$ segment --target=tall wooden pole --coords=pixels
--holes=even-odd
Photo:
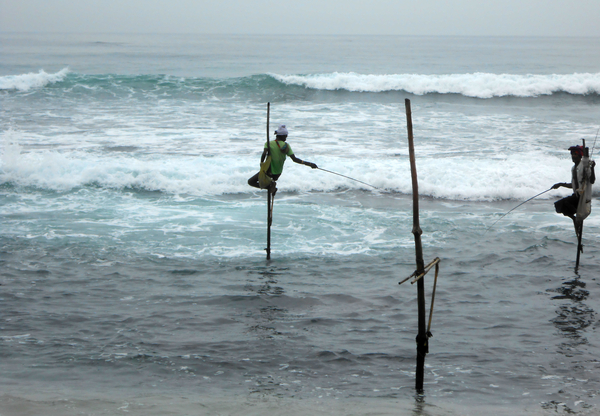
[[[576,214],[575,227],[578,240],[575,271],[577,271],[579,267],[580,260],[580,256],[582,249],[582,239],[583,223],[583,219],[578,218],[580,214]],[[589,149],[586,147],[585,140],[583,140],[584,157],[585,156],[589,158]],[[580,195],[580,199],[585,197],[584,193]],[[584,180],[588,180],[584,173]],[[580,202],[585,202],[584,200]],[[581,187],[581,183],[579,186]],[[584,171],[585,173],[585,166]]]
[[[270,261],[271,255],[271,225],[272,221],[271,202],[272,195],[271,194],[270,188],[267,188],[267,244],[266,253],[267,251],[266,259]],[[266,125],[267,143],[267,159],[270,155],[270,141],[269,143],[270,131],[269,123],[270,115],[270,101],[267,105],[267,121]]]
[[[407,122],[409,149],[412,183],[413,207],[413,227],[412,231],[415,240],[416,256],[416,275],[421,275],[424,271],[424,265],[421,238],[422,231],[419,222],[419,206],[418,185],[415,154],[414,150],[412,120],[410,100],[406,98],[405,102]],[[426,331],[426,314],[424,284],[424,278],[420,278],[417,283],[418,297],[418,333],[416,338],[417,346],[416,389],[419,393],[423,392],[424,374],[424,367],[425,357],[428,352],[428,337]]]

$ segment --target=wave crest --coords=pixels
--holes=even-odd
[[[437,75],[407,74],[375,75],[368,75],[353,73],[340,73],[336,72],[329,74],[297,75],[271,75],[277,80],[287,85],[297,85],[312,89],[325,90],[345,90],[353,92],[370,92],[403,91],[417,95],[422,95],[434,93],[443,94],[459,94],[470,97],[481,98],[487,98],[508,96],[525,97],[535,97],[541,95],[551,95],[557,92],[564,92],[577,95],[600,94],[600,73],[587,73],[540,75],[522,75],[481,73]]]
[[[383,75],[333,72],[329,73],[301,75],[262,74],[238,78],[222,79],[214,78],[192,77],[185,78],[166,75],[95,75],[73,74],[64,85],[65,92],[69,94],[74,86],[82,87],[92,93],[98,90],[130,95],[132,91],[155,95],[162,94],[178,96],[203,94],[222,97],[235,96],[246,94],[256,99],[256,95],[298,93],[299,88],[327,91],[338,91],[382,93],[393,91],[402,91],[416,95],[437,94],[458,94],[463,96],[486,99],[505,96],[522,97],[534,97],[559,93],[567,93],[580,96],[600,94],[600,73],[547,74],[543,75],[529,74],[525,75],[481,73],[436,75],[414,74],[393,74]],[[41,70],[37,73],[32,73],[0,77],[0,90],[27,91],[63,81],[71,72],[66,68],[56,73],[49,74]]]
[[[25,74],[4,76],[0,77],[0,90],[16,90],[26,92],[33,88],[42,88],[49,84],[51,84],[62,81],[66,77],[69,72],[69,68],[65,68],[56,73],[49,74],[42,70],[37,73],[29,73]]]

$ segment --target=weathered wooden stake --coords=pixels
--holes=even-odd
[[[579,204],[578,207],[578,213],[576,214],[576,218],[574,222],[575,226],[575,229],[578,240],[577,250],[575,271],[577,272],[579,267],[580,259],[580,255],[582,251],[582,241],[583,223],[584,219],[580,218],[579,209]],[[589,159],[589,148],[586,147],[585,138],[583,141],[584,156]],[[585,192],[580,195],[580,203],[586,201],[581,201],[582,198],[585,198]],[[588,180],[585,174],[584,175],[584,180]],[[585,173],[585,167],[584,170]]]
[[[405,99],[407,121],[409,152],[412,182],[413,206],[413,227],[412,231],[415,240],[416,256],[416,276],[420,275],[424,273],[424,265],[421,238],[422,231],[419,222],[419,207],[418,184],[413,139],[411,108],[409,99]],[[416,338],[417,346],[416,389],[419,393],[423,392],[424,374],[424,367],[425,357],[428,352],[428,336],[426,330],[426,311],[424,287],[424,277],[417,281],[418,299],[418,333]]]
[[[583,224],[583,220],[579,221],[576,221],[576,232],[578,240],[577,252],[576,261],[575,271],[577,271],[579,267],[580,259],[580,254],[582,250],[582,238]]]
[[[272,203],[271,201],[272,197],[271,193],[270,188],[267,188],[267,244],[266,253],[267,251],[266,259],[270,261],[271,255],[271,234],[272,212]],[[270,117],[270,101],[267,105],[267,120],[266,124],[267,142],[267,159],[270,155],[270,145],[269,141],[270,133],[269,121]]]

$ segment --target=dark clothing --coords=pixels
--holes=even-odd
[[[260,188],[258,177],[259,177],[259,173],[257,173],[249,179],[248,182],[249,185],[256,188]],[[270,172],[267,172],[267,175],[273,179],[275,181],[279,178],[281,174],[273,175],[270,174]]]
[[[555,202],[555,208],[556,212],[562,214],[567,217],[574,218],[576,214],[579,201],[579,195],[573,193],[572,195],[561,199]]]
[[[571,170],[572,176],[570,184],[566,183],[559,183],[554,185],[553,188],[556,189],[561,186],[571,188],[575,192],[570,196],[560,199],[554,203],[556,212],[575,220],[580,197],[576,191],[580,189],[580,182],[583,178],[579,177],[577,169],[583,155],[583,150],[578,153],[579,157],[572,152],[573,161],[575,163]],[[591,162],[589,174],[590,174],[589,180],[590,184],[595,184],[595,179],[594,162]]]

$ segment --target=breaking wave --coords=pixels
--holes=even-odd
[[[422,95],[435,93],[442,94],[459,94],[469,97],[486,98],[510,96],[521,97],[533,97],[561,92],[578,95],[600,94],[600,73],[592,74],[588,73],[559,75],[521,75],[482,73],[437,75],[407,74],[377,75],[366,75],[354,73],[335,73],[327,74],[301,75],[273,75],[275,79],[288,85],[297,85],[319,90],[345,90],[353,92],[371,92],[404,91],[417,95]]]
[[[323,91],[344,91],[362,93],[404,92],[417,95],[438,94],[456,94],[464,96],[485,99],[497,97],[535,97],[563,93],[583,96],[600,94],[600,73],[546,74],[531,74],[525,75],[482,73],[437,75],[413,74],[392,74],[388,75],[345,73],[306,74],[301,75],[261,74],[237,78],[178,77],[167,75],[125,75],[103,74],[91,75],[74,73],[67,68],[51,75],[41,70],[37,73],[5,76],[0,77],[0,90],[27,91],[44,88],[62,81],[65,93],[71,93],[77,86],[91,94],[106,91],[116,94],[147,93],[154,95],[169,96],[194,95],[198,94],[222,97],[235,97],[246,96],[253,100],[258,96],[294,94],[304,89]]]
[[[59,82],[64,80],[69,73],[69,68],[65,68],[55,74],[49,74],[42,70],[37,73],[30,73],[19,75],[0,76],[0,90],[7,90],[28,91],[32,89],[45,87],[45,86]]]

